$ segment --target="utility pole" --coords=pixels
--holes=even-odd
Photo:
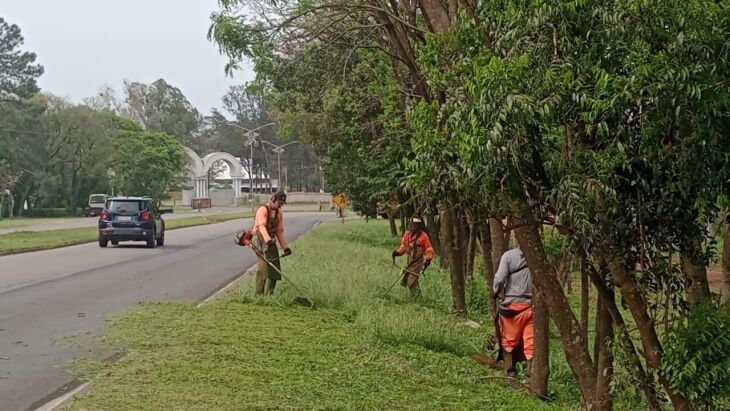
[[[253,151],[254,146],[258,145],[256,138],[258,134],[254,131],[251,131],[246,134],[247,140],[243,143],[250,147],[250,156],[249,171],[250,193],[252,213],[255,211],[255,200],[253,178],[254,174]]]
[[[266,127],[271,126],[275,126],[277,123],[269,123],[258,127],[252,130],[241,126],[237,124],[227,121],[226,124],[240,129],[246,132],[245,135],[248,138],[244,142],[244,146],[250,146],[250,160],[249,169],[250,191],[252,212],[255,212],[254,196],[253,179],[253,174],[254,170],[253,165],[253,149],[254,145],[258,145],[256,138],[258,137],[258,133],[255,132]]]
[[[283,189],[281,186],[282,181],[281,174],[281,164],[280,159],[281,153],[285,152],[284,147],[292,144],[299,143],[299,141],[292,141],[282,145],[276,145],[267,141],[262,141],[263,143],[271,145],[273,147],[272,151],[276,153],[277,155],[278,175],[277,173],[278,183],[278,187],[279,191],[282,191]]]

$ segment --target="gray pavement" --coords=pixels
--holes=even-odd
[[[96,243],[52,250],[0,257],[0,411],[32,409],[54,396],[73,388],[74,378],[66,369],[70,361],[79,357],[99,359],[113,355],[95,340],[109,315],[123,310],[141,301],[198,300],[207,297],[256,262],[252,250],[233,245],[233,236],[238,230],[252,226],[251,219],[239,219],[217,224],[174,230],[166,234],[166,246],[150,250],[132,243],[124,243],[120,246],[101,250]],[[333,218],[332,213],[298,212],[286,214],[287,237],[292,240],[310,229],[319,221]],[[292,248],[296,254],[296,243]]]

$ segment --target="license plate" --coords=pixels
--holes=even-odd
[[[132,217],[130,216],[118,216],[117,219],[117,221],[132,221]]]

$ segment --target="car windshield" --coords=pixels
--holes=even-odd
[[[106,197],[104,196],[100,196],[91,196],[90,198],[90,202],[93,203],[104,203],[106,199]]]
[[[110,212],[123,213],[134,213],[139,212],[145,209],[143,201],[133,200],[112,200],[108,202],[107,208]]]

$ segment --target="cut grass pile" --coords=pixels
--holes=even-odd
[[[502,375],[473,362],[468,355],[481,349],[485,337],[492,332],[487,319],[478,310],[485,287],[477,280],[469,287],[474,319],[486,324],[476,330],[465,326],[449,314],[451,302],[448,274],[432,267],[422,281],[423,301],[411,302],[407,291],[396,285],[389,297],[384,297],[385,289],[395,281],[399,271],[390,264],[390,251],[399,241],[389,237],[387,223],[354,221],[346,224],[326,224],[304,236],[293,245],[294,255],[283,260],[283,272],[318,305],[315,311],[291,304],[299,293],[283,281],[273,297],[255,298],[251,280],[222,299],[202,308],[180,303],[144,304],[115,318],[105,340],[113,346],[129,354],[122,363],[83,362],[80,373],[93,380],[92,390],[69,406],[75,410],[204,409],[209,410],[288,409],[433,409],[555,410],[579,408],[579,396],[558,344],[553,341],[550,396],[555,400],[546,404],[498,380],[480,381],[483,375]]]
[[[0,235],[0,255],[26,251],[31,251],[56,248],[71,245],[96,241],[98,237],[98,230],[95,226],[67,229],[51,230],[40,232],[23,231]],[[251,212],[194,217],[166,220],[166,230],[216,223],[252,216]]]

